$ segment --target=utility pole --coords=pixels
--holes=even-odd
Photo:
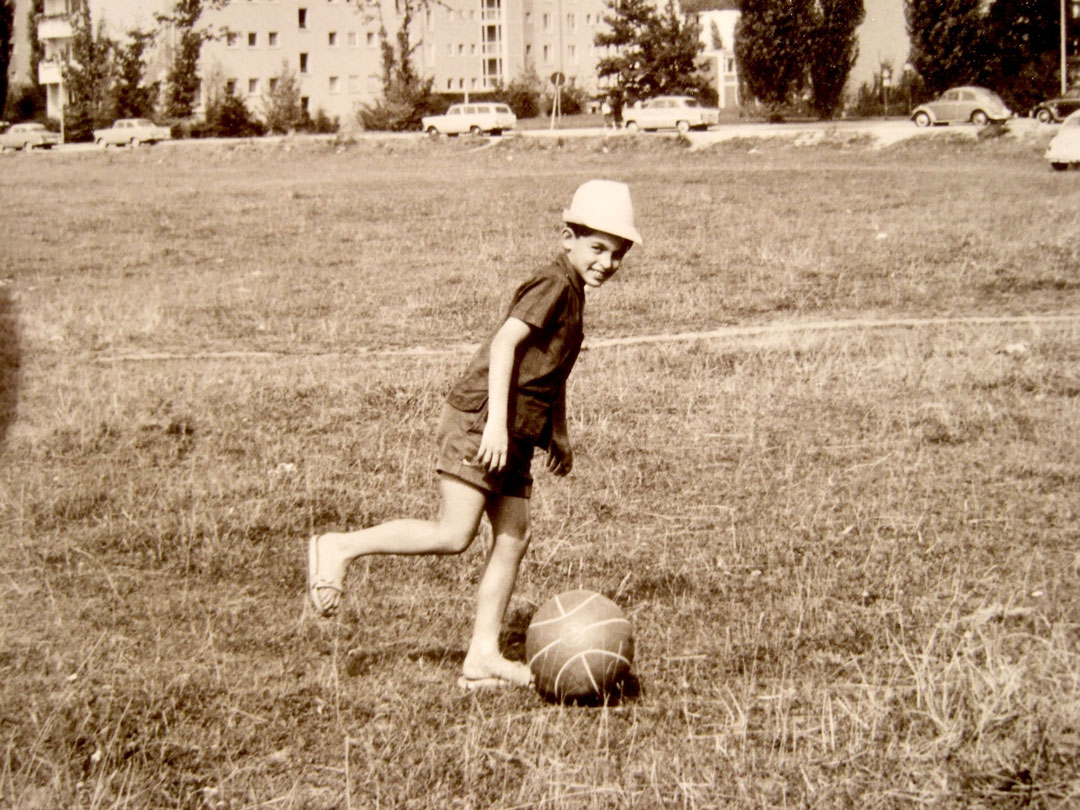
[[[1067,50],[1067,33],[1066,0],[1060,0],[1060,60],[1061,58],[1060,74],[1061,95],[1065,95],[1068,89]]]

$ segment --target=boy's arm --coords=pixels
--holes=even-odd
[[[566,415],[566,397],[565,383],[556,400],[552,413],[552,429],[546,465],[551,472],[561,476],[569,473],[573,464],[573,457],[569,439]]]
[[[496,333],[491,344],[489,358],[488,403],[488,414],[480,445],[474,461],[491,471],[502,470],[507,464],[509,438],[507,425],[511,385],[518,346],[530,335],[531,327],[519,318],[509,317]]]

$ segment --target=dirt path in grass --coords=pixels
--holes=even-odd
[[[1080,312],[1048,315],[1006,316],[968,316],[923,318],[853,319],[798,322],[784,322],[747,326],[730,326],[711,330],[665,333],[586,340],[584,348],[593,350],[610,347],[708,340],[754,339],[773,340],[798,334],[890,329],[914,329],[932,327],[1036,326],[1072,323],[1080,323]],[[288,357],[351,357],[438,356],[462,354],[475,350],[479,344],[472,343],[439,348],[421,347],[350,352],[298,353],[266,351],[245,351],[181,353],[141,353],[97,357],[95,362],[106,363],[187,360],[269,359]]]

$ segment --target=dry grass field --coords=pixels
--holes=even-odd
[[[690,151],[676,138],[560,140],[299,142],[223,145],[180,144],[141,150],[2,157],[0,238],[0,806],[15,808],[433,808],[1073,808],[1080,798],[1080,177],[1048,170],[1038,144],[943,135],[879,150],[845,143],[799,148],[777,139]],[[486,537],[460,557],[369,560],[351,568],[343,615],[321,622],[304,610],[305,540],[310,533],[433,512],[432,431],[446,386],[497,318],[517,278],[553,253],[560,213],[578,183],[598,175],[631,183],[646,244],[588,304],[586,349],[570,382],[576,469],[566,480],[538,472],[531,544],[510,612],[505,648],[520,657],[530,613],[552,594],[582,585],[615,598],[636,626],[635,682],[615,706],[551,706],[524,689],[468,694],[456,689]],[[619,338],[716,333],[636,343]]]

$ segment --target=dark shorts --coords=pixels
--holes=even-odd
[[[443,408],[437,433],[438,454],[437,471],[457,478],[488,492],[509,497],[527,498],[531,496],[532,479],[530,470],[534,447],[533,442],[510,434],[507,467],[498,472],[490,472],[481,466],[472,462],[479,448],[487,414],[486,407],[477,412],[461,411],[447,404]]]

